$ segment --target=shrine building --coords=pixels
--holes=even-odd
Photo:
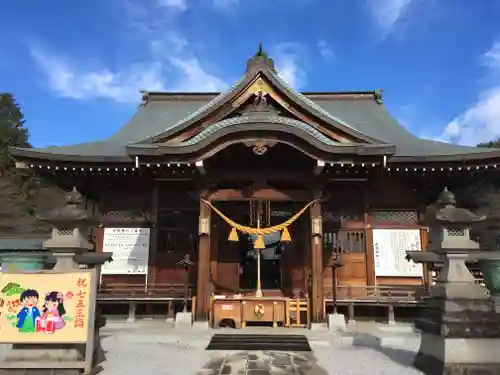
[[[273,325],[288,324],[304,311],[302,322],[323,322],[332,305],[348,306],[350,317],[357,306],[375,304],[393,307],[417,304],[431,281],[430,271],[404,259],[406,250],[426,250],[427,229],[422,222],[425,207],[436,198],[444,186],[457,186],[498,171],[500,150],[460,146],[416,137],[391,117],[384,103],[381,90],[338,92],[298,92],[280,78],[271,59],[260,49],[248,62],[242,78],[223,93],[143,92],[137,111],[129,121],[111,137],[100,141],[67,146],[42,148],[9,148],[18,168],[30,168],[66,189],[76,188],[86,199],[86,208],[100,219],[93,233],[96,251],[113,251],[114,261],[105,265],[101,272],[100,302],[104,304],[165,305],[184,298],[184,283],[197,321],[211,321],[216,325],[225,319],[240,327],[273,311]],[[294,301],[296,314],[289,315],[289,301]],[[238,304],[242,301],[253,308],[250,313]]]

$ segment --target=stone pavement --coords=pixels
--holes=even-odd
[[[313,351],[308,353],[207,351],[205,349],[209,342],[212,334],[221,331],[189,329],[179,330],[168,328],[163,320],[153,322],[139,322],[132,324],[110,322],[102,331],[105,360],[101,365],[100,375],[229,375],[233,374],[252,375],[408,375],[422,375],[411,365],[419,344],[419,337],[403,329],[396,333],[379,332],[369,325],[365,326],[361,324],[349,334],[340,336],[321,331],[313,331],[302,329],[286,329],[285,331],[269,329],[256,329],[257,333],[294,333],[306,335]],[[224,330],[223,333],[254,333],[250,328],[245,330]]]
[[[309,352],[273,352],[254,351],[250,352],[225,352],[219,353],[218,357],[206,363],[201,370],[198,371],[198,375],[231,375],[235,374],[244,375],[279,375],[283,374],[298,375],[303,375],[307,374],[314,375],[327,375],[328,373],[316,364],[316,360],[313,353]]]

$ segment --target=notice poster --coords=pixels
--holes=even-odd
[[[77,272],[73,273],[53,274],[34,273],[30,274],[0,273],[0,343],[82,343],[87,341],[89,328],[93,328],[93,318],[89,318],[92,308],[91,304],[93,288],[92,272]]]
[[[103,249],[104,252],[112,252],[114,261],[105,263],[102,267],[101,272],[102,275],[121,275],[126,274],[143,275],[147,275],[150,239],[150,228],[104,228]]]
[[[421,251],[422,249],[420,233],[420,229],[373,229],[373,240],[375,271],[375,276],[400,277],[423,277],[423,268],[421,264],[417,264],[411,261],[406,260],[406,251]]]

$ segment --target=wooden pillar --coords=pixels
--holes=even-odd
[[[150,235],[150,243],[148,263],[148,272],[146,282],[147,285],[154,285],[156,282],[156,266],[157,262],[158,242],[158,218],[159,196],[159,187],[158,182],[154,182],[152,190],[151,202],[150,207],[151,222]]]
[[[376,285],[375,262],[374,258],[373,241],[373,235],[372,222],[370,212],[370,206],[369,197],[368,191],[369,185],[364,185],[363,190],[364,221],[365,227],[365,240],[366,272],[366,284],[370,286]]]
[[[213,282],[218,280],[217,276],[218,270],[218,258],[219,238],[219,234],[220,226],[215,223],[211,223],[210,244],[210,272]],[[213,220],[214,222],[216,218],[214,216]],[[211,290],[211,292],[215,292],[215,290]]]
[[[311,298],[312,304],[311,308],[312,316],[312,323],[320,323],[324,322],[323,302],[324,302],[323,271],[323,254],[322,239],[321,235],[311,233],[311,252],[312,294]],[[313,219],[322,218],[321,207],[321,203],[317,202],[311,206],[310,211],[311,223]],[[310,229],[314,230],[312,224]]]
[[[195,319],[198,321],[205,321],[209,320],[208,312],[209,310],[209,295],[210,291],[209,284],[210,260],[210,233],[199,233],[198,250],[198,267],[196,291],[197,302],[196,307],[196,314]],[[200,211],[199,222],[201,227],[202,220],[208,220],[208,232],[210,232],[210,217],[211,211],[209,207],[200,200]]]

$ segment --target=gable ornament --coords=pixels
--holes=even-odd
[[[259,140],[256,140],[252,141],[248,141],[244,142],[245,146],[250,147],[251,147],[253,152],[257,155],[260,156],[264,155],[267,151],[269,147],[273,147],[276,143],[276,141]]]

